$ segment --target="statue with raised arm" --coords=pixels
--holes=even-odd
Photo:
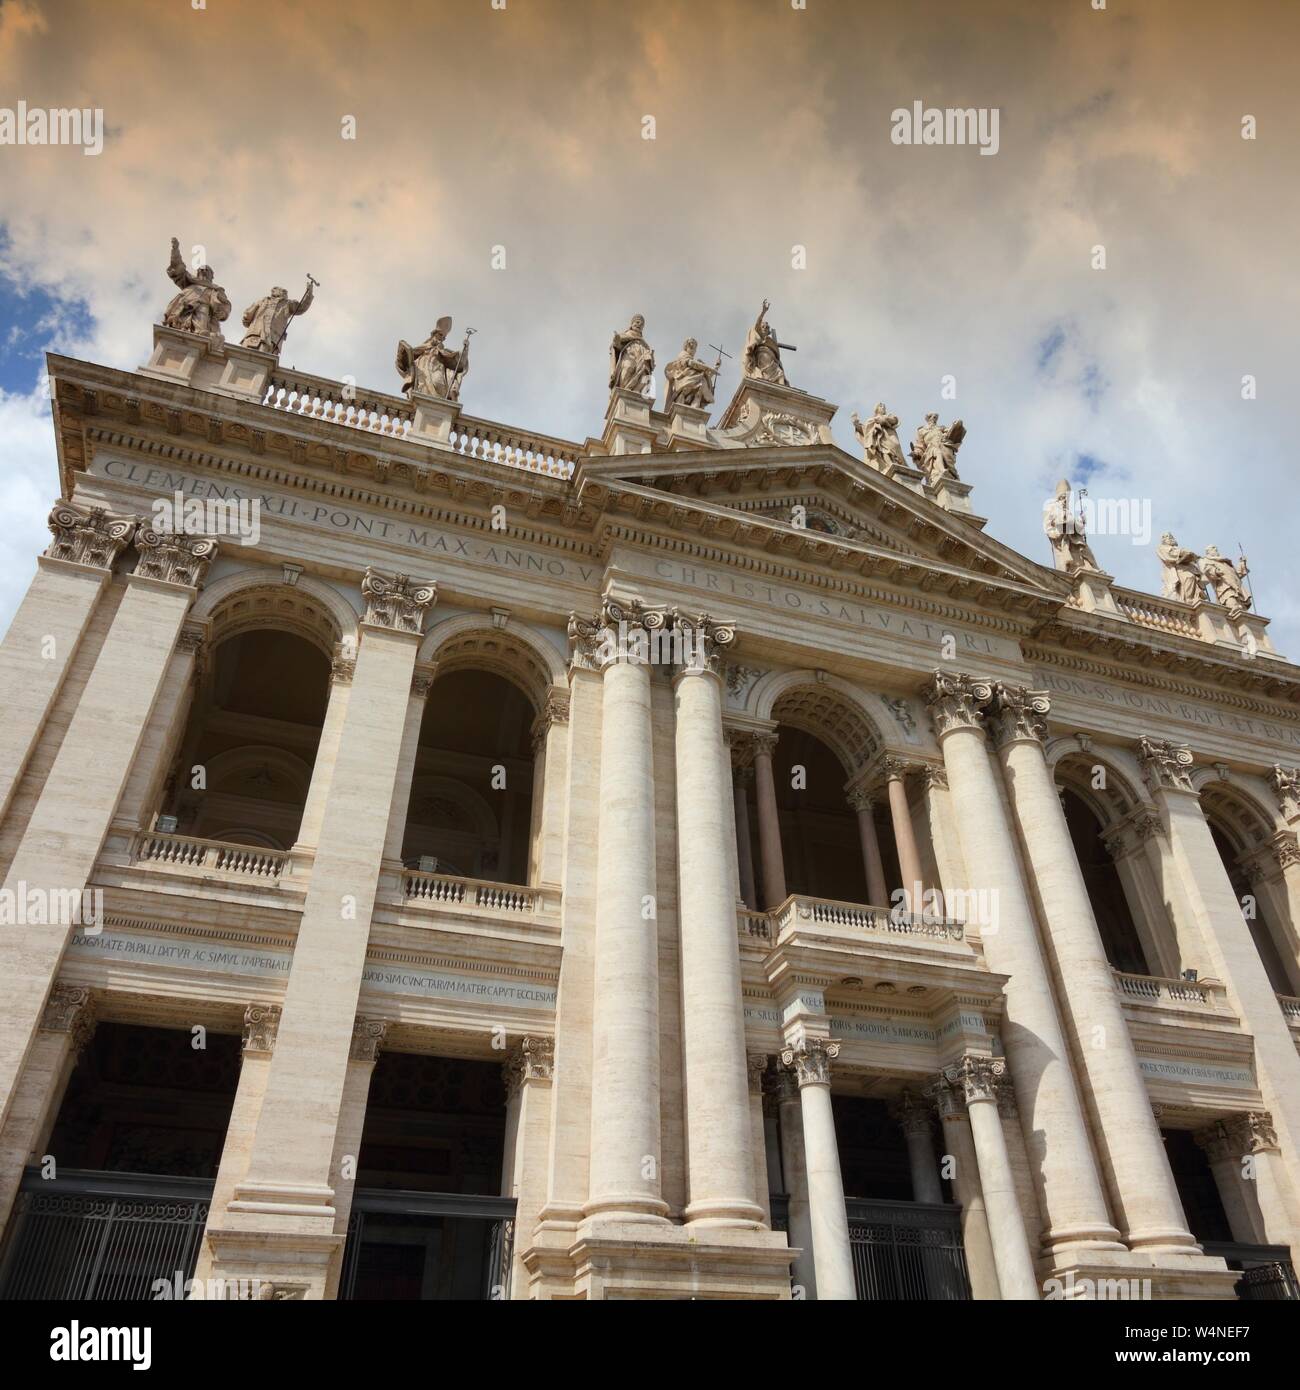
[[[924,472],[931,486],[936,486],[946,478],[960,480],[955,464],[957,451],[965,437],[966,431],[963,423],[959,418],[946,427],[939,424],[937,413],[931,412],[926,415],[924,423],[918,427],[910,452],[913,464]]]
[[[223,288],[214,283],[212,267],[204,264],[191,274],[181,255],[178,239],[173,236],[167,275],[177,286],[178,292],[169,303],[163,314],[163,322],[166,327],[203,336],[220,338],[220,325],[230,314],[231,304]]]
[[[644,338],[645,318],[640,314],[634,314],[627,330],[614,333],[610,349],[610,389],[621,389],[643,395],[653,376],[655,361],[654,352]]]
[[[448,315],[439,319],[426,340],[414,347],[404,340],[399,342],[395,365],[402,379],[402,392],[412,392],[458,402],[460,386],[468,371],[468,333],[460,349],[453,347],[446,342],[454,321]]]
[[[1214,545],[1208,545],[1200,559],[1200,571],[1203,579],[1213,586],[1217,602],[1231,612],[1244,610],[1251,606],[1251,597],[1245,590],[1243,582],[1249,571],[1244,555],[1235,563],[1222,555]]]
[[[742,371],[744,376],[763,380],[785,386],[789,385],[782,363],[781,349],[791,347],[779,342],[766,317],[770,304],[765,298],[759,313],[748,333],[742,356]]]
[[[907,467],[897,432],[899,417],[887,411],[884,403],[877,403],[872,416],[864,423],[855,411],[851,417],[855,433],[863,444],[865,461],[883,472],[888,467]]]
[[[1081,571],[1101,571],[1086,538],[1084,513],[1074,511],[1071,506],[1069,481],[1062,479],[1058,485],[1054,500],[1044,508],[1044,529],[1051,545],[1055,567],[1070,576]]]
[[[677,404],[700,408],[713,404],[715,381],[721,367],[721,358],[714,367],[696,359],[698,340],[689,337],[684,343],[681,352],[665,367],[666,391],[663,409],[668,412]]]
[[[298,315],[305,314],[312,304],[314,287],[318,283],[308,274],[305,292],[299,300],[290,300],[284,287],[273,287],[269,295],[258,300],[244,311],[242,322],[247,331],[241,342],[241,346],[270,354],[277,354],[282,346],[291,320]]]
[[[1171,533],[1164,533],[1156,552],[1163,566],[1162,596],[1191,604],[1207,598],[1205,583],[1199,568],[1199,558],[1195,552],[1179,545]]]

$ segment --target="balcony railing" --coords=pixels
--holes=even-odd
[[[238,877],[275,881],[288,872],[290,856],[286,852],[155,831],[139,834],[132,845],[131,863],[156,863],[187,870]]]
[[[1278,1000],[1283,1013],[1292,1027],[1300,1027],[1300,998],[1278,994]]]
[[[1156,1004],[1189,1005],[1215,1009],[1223,1007],[1226,994],[1224,987],[1216,982],[1154,977],[1126,972],[1113,971],[1117,989],[1125,997]]]
[[[818,926],[837,926],[884,935],[916,936],[944,940],[962,940],[965,930],[964,922],[955,919],[938,917],[928,913],[904,914],[891,909],[798,895],[793,895],[771,914],[775,930],[772,935],[778,935],[788,927],[803,922]]]
[[[402,896],[405,904],[433,908],[444,907],[500,915],[527,917],[552,914],[558,910],[559,894],[551,890],[444,875],[426,871],[404,870]]]

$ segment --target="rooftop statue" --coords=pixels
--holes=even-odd
[[[784,371],[780,354],[782,349],[794,351],[793,345],[780,343],[766,318],[770,303],[764,298],[761,310],[748,334],[742,357],[742,372],[745,377],[755,378],[785,386],[790,385]]]
[[[191,274],[181,255],[178,239],[173,236],[167,275],[177,285],[178,291],[162,314],[165,327],[209,337],[221,337],[219,325],[230,315],[231,304],[223,288],[214,283],[212,267],[204,264]]]
[[[458,402],[460,388],[469,366],[468,343],[473,330],[467,330],[463,344],[458,350],[445,342],[454,322],[445,315],[437,323],[424,342],[414,347],[404,340],[398,343],[395,366],[402,379],[402,390]]]
[[[1213,586],[1218,603],[1233,612],[1250,608],[1252,600],[1244,587],[1243,581],[1250,571],[1244,554],[1234,563],[1226,557],[1222,556],[1216,546],[1208,545],[1200,559],[1200,570],[1203,579]]]
[[[642,394],[652,380],[655,364],[654,352],[644,338],[645,316],[635,314],[626,330],[614,334],[610,349],[610,389],[620,389]]]
[[[855,433],[864,446],[865,461],[883,472],[888,466],[907,467],[897,432],[899,417],[888,412],[883,403],[877,403],[872,416],[864,423],[856,413],[851,416]]]
[[[689,337],[684,343],[681,352],[665,367],[666,391],[663,409],[668,413],[676,403],[691,407],[706,407],[713,403],[715,382],[721,368],[721,354],[713,367],[695,358],[699,340]]]
[[[937,486],[944,478],[960,479],[955,464],[956,454],[966,434],[964,424],[959,418],[946,427],[939,424],[937,412],[926,414],[925,421],[918,429],[910,451],[913,464],[924,472],[931,486]]]
[[[1164,533],[1156,552],[1163,565],[1163,579],[1162,592],[1164,597],[1177,599],[1186,603],[1195,603],[1207,597],[1205,582],[1199,567],[1199,558],[1194,551],[1178,545],[1172,533]]]
[[[1057,569],[1071,575],[1083,571],[1101,571],[1087,540],[1083,513],[1072,511],[1070,500],[1070,482],[1064,479],[1058,485],[1055,498],[1044,510],[1044,529],[1052,548],[1054,564]]]
[[[241,346],[270,354],[277,354],[282,346],[292,318],[306,313],[312,304],[314,287],[319,283],[309,273],[304,294],[299,300],[291,300],[283,287],[273,287],[269,295],[258,300],[244,311],[241,322],[248,331],[241,341]]]

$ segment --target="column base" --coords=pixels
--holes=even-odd
[[[1235,1300],[1235,1284],[1241,1275],[1228,1269],[1223,1259],[1194,1253],[1157,1255],[1125,1251],[1119,1255],[1098,1255],[1077,1259],[1039,1262],[1038,1274],[1045,1301],[1075,1300],[1092,1301],[1140,1301]]]
[[[648,1199],[638,1194],[616,1194],[586,1203],[583,1209],[583,1219],[594,1219],[632,1224],[667,1225],[669,1208],[667,1203],[659,1199]]]
[[[766,1224],[763,1210],[757,1203],[738,1199],[732,1202],[687,1205],[683,1214],[684,1222],[693,1229],[707,1230],[718,1229],[740,1229],[749,1230],[763,1228]]]
[[[237,1298],[264,1301],[320,1301],[325,1298],[330,1266],[344,1238],[340,1235],[313,1235],[299,1232],[242,1230],[225,1227],[208,1230],[207,1243],[212,1255],[207,1280],[224,1282]]]
[[[572,1234],[542,1227],[521,1259],[529,1277],[529,1299],[658,1299],[680,1301],[700,1299],[790,1300],[790,1263],[796,1252],[788,1247],[784,1233],[759,1230],[715,1229],[704,1240],[690,1228],[670,1225],[654,1226],[599,1219],[586,1221]]]

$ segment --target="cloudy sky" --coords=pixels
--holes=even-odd
[[[1086,483],[1092,495],[1150,501],[1154,543],[1097,536],[1098,559],[1127,585],[1159,592],[1154,538],[1171,529],[1185,545],[1248,551],[1258,603],[1282,652],[1300,660],[1294,405],[1300,394],[1296,238],[1300,220],[1300,107],[1295,70],[1300,4],[1286,0],[960,0],[679,0],[352,0],[0,0],[0,107],[96,106],[105,112],[104,152],[0,145],[0,627],[27,586],[58,482],[41,365],[47,348],[130,368],[146,359],[151,325],[174,290],[164,275],[170,236],[203,248],[238,313],[274,282],[298,293],[308,270],[322,282],[315,307],[293,326],[283,360],[304,370],[395,392],[394,343],[423,337],[439,314],[479,329],[463,399],[471,413],[581,440],[602,426],[609,336],[639,310],[662,364],[688,334],[736,350],[765,295],[795,384],[838,403],[837,439],[856,454],[849,415],[882,399],[902,418],[905,441],[929,408],[967,422],[959,466],[993,535],[1046,562],[1040,507],[1061,475]],[[914,104],[998,109],[1000,150],[892,144],[891,112]]]

